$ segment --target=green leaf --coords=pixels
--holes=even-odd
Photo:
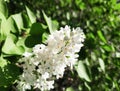
[[[8,11],[7,6],[4,0],[0,0],[0,12],[6,17],[8,17]]]
[[[26,28],[30,28],[32,24],[27,14],[26,13],[22,13],[23,23],[24,21],[24,27]]]
[[[8,34],[9,36],[10,32],[9,25],[7,21],[5,21],[1,23],[1,35],[2,33],[4,40],[7,36]]]
[[[0,67],[2,68],[7,65],[7,61],[5,60],[1,57],[0,58]]]
[[[117,3],[114,7],[115,10],[120,10],[120,3]]]
[[[13,18],[11,17],[9,17],[6,22],[7,24],[7,30],[8,28],[10,32],[11,31],[13,33],[18,33],[19,32],[17,28],[16,24]]]
[[[81,1],[83,0],[75,0],[75,4],[76,4],[78,8],[82,10],[85,9],[85,3]]]
[[[116,52],[116,54],[115,52],[116,58],[120,58],[120,52]]]
[[[25,51],[30,52],[31,52],[32,49],[27,47],[25,44],[25,41],[27,37],[28,36],[24,37],[23,37],[18,40],[16,44],[18,46],[23,46],[25,50]],[[31,43],[32,43],[32,42],[31,41]]]
[[[10,17],[6,20],[4,16],[1,14],[0,15],[1,19],[2,17],[1,24],[1,29],[0,27],[1,31],[1,39],[3,40],[10,34],[10,30],[12,33],[18,33],[18,30],[16,26],[15,22],[12,17]]]
[[[87,82],[84,82],[85,86],[90,90],[88,91],[91,91],[91,87],[89,86]]]
[[[1,57],[0,60],[0,87],[3,86],[7,86],[14,82],[18,77],[18,76],[20,73],[19,68],[16,66],[10,63],[6,60]]]
[[[104,45],[100,47],[104,48],[103,49],[109,52],[113,51],[113,49],[111,45]]]
[[[25,41],[25,46],[29,48],[31,48],[35,46],[37,44],[43,43],[42,42],[42,36],[28,36]]]
[[[24,28],[24,24],[23,20],[22,15],[21,13],[17,14],[11,16],[14,20],[16,24],[18,29],[19,29],[19,32],[21,32],[21,29]]]
[[[100,39],[105,43],[107,43],[107,42],[104,36],[101,31],[97,31],[97,33]]]
[[[3,39],[1,32],[1,24],[2,20],[0,18],[0,44]]]
[[[42,42],[45,43],[47,43],[44,41],[46,41],[49,35],[48,33],[44,32],[42,36]]]
[[[100,58],[98,58],[99,63],[102,70],[103,71],[105,72],[105,66],[104,61]]]
[[[45,30],[44,29],[41,23],[36,23],[32,24],[32,26],[30,30],[30,34],[34,36],[39,35],[37,36],[41,36]]]
[[[27,37],[25,41],[25,45],[29,48],[33,47],[35,45],[43,42],[47,36],[43,33],[47,32],[45,30],[47,27],[44,25],[40,23],[33,23],[31,28],[30,31],[30,36]],[[43,37],[43,35],[44,35],[44,36]],[[42,40],[43,40],[43,41],[42,42]]]
[[[97,15],[101,15],[103,11],[102,8],[96,6],[94,7],[93,8],[93,12],[99,14]]]
[[[51,33],[58,29],[59,23],[55,20],[51,20],[51,18],[47,17],[45,13],[43,11],[43,15],[47,24],[50,31],[50,33]]]
[[[15,43],[15,42],[17,39],[14,35],[10,34],[11,35],[8,35],[2,48],[2,52],[6,54],[13,55],[22,55],[24,52],[24,48],[21,46],[17,46]]]
[[[0,33],[1,37],[0,35],[1,39],[0,40],[4,40],[9,33],[9,32],[8,28],[6,31],[7,23],[6,25],[6,20],[5,16],[1,13],[0,14],[0,18],[1,22],[0,27]]]
[[[32,11],[26,6],[26,10],[29,18],[31,22],[31,23],[35,23],[36,21],[36,17]]]
[[[114,5],[117,3],[117,0],[110,0],[113,6]]]
[[[71,87],[69,87],[65,90],[68,91],[76,91]]]
[[[31,28],[30,31],[30,36],[27,37],[25,41],[25,45],[30,48],[37,44],[42,43],[42,36],[45,31],[45,26],[43,24],[39,23],[33,23]]]
[[[91,81],[89,76],[87,72],[87,70],[85,64],[81,61],[79,61],[78,64],[78,66],[76,66],[76,70],[80,78],[82,78],[89,82]]]
[[[5,15],[0,12],[0,19],[3,21],[7,20],[6,19],[6,17],[4,16]]]

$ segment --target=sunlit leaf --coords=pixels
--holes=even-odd
[[[2,68],[7,65],[7,61],[5,60],[1,57],[0,58],[0,67]]]
[[[51,18],[47,17],[45,13],[43,11],[43,15],[47,24],[50,31],[50,33],[51,33],[58,29],[59,23],[55,20],[51,20]]]
[[[3,39],[1,33],[1,24],[2,20],[0,18],[0,43]]]
[[[71,87],[69,87],[65,90],[68,91],[76,91]]]
[[[78,8],[82,10],[85,9],[85,5],[84,2],[81,1],[83,0],[75,0],[75,2],[77,6],[78,7],[80,7]]]
[[[0,36],[1,34],[0,38],[2,38],[0,40],[4,40],[9,33],[9,32],[10,31],[5,29],[7,25],[6,23],[6,19],[4,15],[1,13],[0,14],[0,22],[1,20],[0,27]]]
[[[10,17],[6,20],[4,16],[0,13],[1,22],[0,31],[2,40],[3,40],[10,34],[10,30],[12,33],[17,33],[18,32],[18,28],[17,30],[16,25],[13,19],[11,18],[13,17]]]
[[[120,3],[117,3],[114,7],[115,10],[119,10],[120,8]]]
[[[24,24],[23,20],[22,15],[21,13],[17,13],[19,14],[12,15],[12,17],[14,20],[16,24],[18,29],[19,29],[19,32],[21,32],[21,29],[24,28]]]
[[[116,52],[115,54],[117,58],[120,58],[120,52]]]
[[[105,43],[107,43],[107,42],[104,36],[101,31],[97,31],[97,33],[100,39]]]
[[[91,81],[89,76],[87,72],[87,70],[84,63],[81,61],[79,61],[78,66],[76,68],[78,74],[80,78],[82,78],[89,82]]]
[[[2,52],[6,54],[19,55],[23,54],[24,50],[25,49],[21,46],[16,46],[15,41],[16,41],[16,37],[15,36],[10,34],[11,35],[8,35],[4,44],[2,48]]]
[[[32,24],[27,14],[26,13],[22,13],[23,23],[24,21],[24,27],[26,28],[30,28]]]
[[[0,11],[0,18],[3,22],[4,20],[5,22],[6,18]]]
[[[100,46],[105,50],[109,52],[112,51],[113,51],[112,46],[110,45],[102,45],[104,46]]]
[[[27,51],[27,52],[32,50],[33,49],[29,48],[25,45],[25,41],[27,37],[27,36],[23,38],[21,38],[19,39],[16,44],[17,46],[21,46],[24,47],[25,51]],[[31,41],[31,43],[32,43],[32,42]]]
[[[99,60],[98,58],[99,64],[103,72],[104,71],[105,73],[105,66],[104,62],[100,57]]]
[[[44,32],[42,36],[42,41],[44,44],[47,39],[49,35],[48,33]]]
[[[6,18],[8,15],[8,11],[7,6],[4,0],[0,0],[0,11]]]
[[[89,90],[90,91],[91,91],[91,87],[87,84],[87,82],[84,83],[85,85]]]
[[[13,33],[18,33],[18,30],[15,22],[12,17],[9,17],[6,22],[7,24],[8,29]]]
[[[35,23],[36,21],[36,17],[32,11],[26,6],[26,10],[29,18],[31,22],[31,23]]]

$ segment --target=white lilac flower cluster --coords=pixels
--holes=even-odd
[[[75,63],[76,63],[78,56],[77,52],[78,53],[83,45],[82,43],[84,42],[85,36],[83,32],[79,27],[75,29],[73,28],[72,30],[69,26],[65,26],[65,28],[62,28],[58,31],[56,31],[50,34],[47,40],[46,39],[46,44],[37,44],[33,49],[33,53],[25,53],[23,58],[20,60],[24,61],[23,68],[23,73],[20,77],[19,85],[17,86],[22,87],[22,91],[25,91],[25,89],[31,89],[31,85],[34,88],[39,88],[41,91],[53,89],[54,87],[54,80],[53,78],[59,79],[59,78],[63,77],[64,72],[66,67],[68,66],[72,68]]]

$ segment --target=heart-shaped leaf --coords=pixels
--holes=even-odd
[[[8,35],[2,48],[2,52],[6,54],[15,55],[20,55],[24,53],[24,48],[21,46],[17,46],[15,43],[15,42],[17,39],[14,35],[10,34],[11,35]]]

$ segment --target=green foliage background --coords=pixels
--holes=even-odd
[[[16,64],[21,55],[26,51],[31,51],[31,49],[34,45],[39,43],[43,43],[49,33],[53,32],[55,29],[59,29],[61,26],[70,25],[71,27],[75,27],[80,26],[84,31],[86,38],[84,45],[79,54],[80,54],[79,61],[75,68],[72,72],[68,70],[65,73],[64,77],[61,79],[56,81],[55,88],[53,91],[94,91],[92,90],[99,91],[120,91],[120,5],[119,1],[113,0],[0,0],[0,91],[12,91],[10,90],[17,91],[13,88],[16,86],[15,81],[21,73],[20,68]]]

